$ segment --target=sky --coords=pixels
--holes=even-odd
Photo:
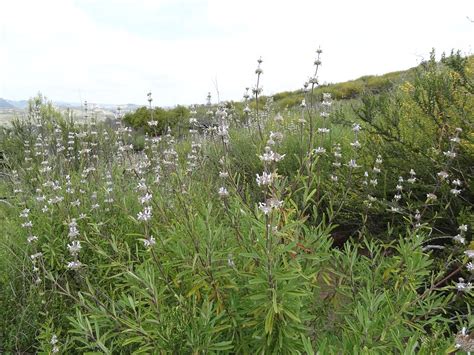
[[[468,0],[357,0],[285,0],[0,0],[0,98],[15,100],[27,99],[40,92],[54,101],[124,104],[128,103],[147,104],[146,94],[151,91],[154,105],[165,106],[184,104],[205,103],[207,93],[211,92],[213,103],[219,100],[240,100],[246,87],[255,86],[257,58],[263,57],[261,82],[264,94],[269,95],[282,91],[299,89],[314,71],[313,63],[318,46],[323,50],[319,75],[320,82],[333,83],[357,78],[364,75],[378,75],[415,66],[428,56],[433,47],[439,55],[444,51],[459,50],[465,54],[474,54],[474,0]]]

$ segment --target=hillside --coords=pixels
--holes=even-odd
[[[315,94],[320,95],[324,92],[331,94],[332,98],[338,100],[359,98],[363,93],[367,93],[377,94],[391,89],[395,86],[407,80],[413,79],[416,69],[425,64],[421,64],[417,67],[411,68],[406,70],[391,72],[381,75],[368,75],[349,81],[318,86],[315,90]],[[273,95],[274,102],[281,108],[289,108],[300,104],[304,97],[303,89],[302,90],[286,91]],[[467,71],[471,72],[474,71],[474,55],[466,57],[467,63]]]
[[[12,109],[16,107],[12,105],[8,102],[2,98],[0,98],[0,109]]]

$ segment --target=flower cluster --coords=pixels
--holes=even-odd
[[[68,262],[67,267],[68,269],[75,270],[79,269],[83,265],[79,260],[79,253],[82,248],[81,244],[78,238],[80,235],[78,228],[77,220],[73,218],[68,224],[69,229],[68,236],[70,242],[67,246],[69,252],[73,259],[72,261]]]

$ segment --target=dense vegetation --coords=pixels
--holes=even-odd
[[[320,88],[314,76],[301,93],[284,93],[268,100],[257,85],[242,103],[223,103],[170,110],[144,108],[111,124],[90,121],[83,125],[60,115],[40,98],[31,103],[29,118],[1,129],[0,144],[3,155],[0,188],[1,247],[0,252],[0,352],[120,353],[211,353],[430,354],[472,349],[474,322],[470,307],[473,301],[474,245],[472,241],[474,153],[474,75],[472,59],[454,53],[437,61],[434,56],[406,76],[365,78],[355,82]],[[372,86],[383,89],[360,90],[360,81],[368,88]],[[257,78],[263,74],[259,61]]]

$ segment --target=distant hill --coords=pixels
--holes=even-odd
[[[0,109],[14,109],[15,107],[14,105],[10,104],[7,100],[0,98]]]

